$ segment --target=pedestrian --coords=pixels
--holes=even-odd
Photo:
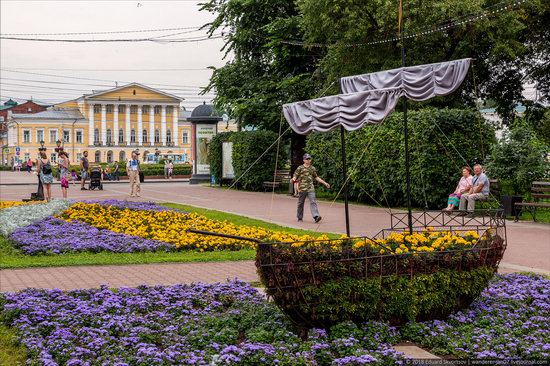
[[[168,160],[164,160],[164,178],[166,179],[168,178],[169,166]]]
[[[120,179],[120,169],[118,161],[115,161],[114,165],[113,174],[113,179],[117,181],[121,180]]]
[[[111,181],[112,179],[111,168],[108,164],[105,169],[105,175],[106,173],[107,180]]]
[[[32,165],[33,165],[31,158],[29,158],[26,164],[28,173],[31,173],[32,169]]]
[[[173,164],[171,160],[169,160],[168,167],[168,175],[169,179],[172,179],[173,171]]]
[[[133,150],[132,155],[132,159],[127,162],[126,169],[130,184],[130,197],[140,197],[140,178],[139,180],[140,167],[138,157],[139,153]]]
[[[89,177],[88,172],[89,165],[88,156],[88,151],[84,151],[82,156],[80,160],[80,164],[81,182],[81,190],[87,190],[87,188],[85,188],[85,182],[88,178]]]
[[[303,213],[305,200],[307,196],[310,203],[310,210],[315,222],[318,223],[322,218],[319,213],[316,201],[314,181],[316,181],[322,184],[327,188],[330,188],[330,185],[318,176],[315,168],[312,164],[312,159],[311,155],[306,153],[303,157],[304,164],[298,167],[294,173],[292,180],[294,182],[298,182],[298,189],[299,195],[298,199],[297,214],[298,221],[303,221]]]
[[[76,171],[73,168],[71,171],[71,180],[73,185],[75,184],[78,178],[77,175]]]
[[[70,163],[69,159],[68,154],[63,151],[59,153],[58,166],[59,176],[61,184],[62,194],[63,198],[67,200],[67,196],[69,185],[69,179],[68,181]]]
[[[37,168],[37,174],[39,174],[40,180],[42,183],[44,190],[44,199],[49,202],[51,199],[51,185],[53,182],[52,166],[45,152],[41,150],[40,154],[40,158],[38,159],[36,164]]]

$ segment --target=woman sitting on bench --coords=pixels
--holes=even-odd
[[[448,206],[442,210],[446,212],[451,212],[455,208],[459,207],[460,198],[462,194],[468,192],[472,186],[473,177],[471,175],[471,171],[469,167],[462,167],[462,176],[454,192],[449,195],[448,200]]]

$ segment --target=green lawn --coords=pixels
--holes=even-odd
[[[9,328],[4,325],[0,324],[0,366],[11,366],[24,365],[26,360],[24,347],[16,342],[15,337],[16,330],[13,328]]]
[[[35,267],[67,266],[72,265],[104,265],[137,264],[175,262],[204,262],[250,260],[255,259],[255,251],[250,249],[235,251],[196,252],[190,251],[185,251],[169,253],[158,252],[154,253],[111,253],[107,252],[93,253],[81,253],[54,255],[38,255],[32,256],[22,254],[11,246],[5,237],[0,236],[0,269]],[[183,210],[189,212],[195,212],[214,220],[227,220],[238,225],[256,226],[275,231],[281,231],[296,234],[320,235],[321,233],[285,227],[259,220],[213,210],[203,209],[185,205],[173,204],[166,204],[166,206]],[[338,238],[339,234],[329,234],[334,238]]]

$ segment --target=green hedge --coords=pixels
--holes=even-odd
[[[273,146],[257,163],[256,161],[273,142],[277,140],[278,136],[276,133],[269,131],[243,131],[239,132],[235,132],[219,134],[215,136],[209,146],[210,171],[218,180],[221,170],[221,147],[223,141],[233,141],[233,154],[232,152],[233,165],[236,177],[240,177],[238,182],[240,187],[247,190],[261,190],[264,181],[269,181],[273,179],[273,172],[275,168],[277,147]],[[281,145],[279,152],[278,166],[281,167],[285,165],[284,150]]]
[[[484,156],[488,154],[495,140],[493,128],[476,111],[453,109],[430,109],[409,112],[409,141],[412,205],[418,207],[440,208],[445,206],[448,194],[453,191],[461,175],[461,167],[466,164],[483,163]],[[380,125],[368,125],[357,131],[346,133],[346,153],[348,164],[350,197],[355,200],[370,203],[379,202],[382,206],[401,207],[406,206],[406,189],[404,149],[403,118],[402,113],[393,113]],[[337,192],[343,183],[341,172],[340,130],[327,134],[312,134],[307,138],[306,151],[314,156],[314,163],[325,180],[333,185],[332,192]]]
[[[349,278],[323,283],[318,287],[308,286],[303,289],[305,301],[310,304],[318,304],[311,307],[316,319],[324,323],[331,323],[345,320],[362,321],[375,319],[389,322],[393,324],[401,324],[408,321],[420,321],[430,319],[442,318],[457,310],[467,306],[485,289],[494,274],[494,268],[480,267],[469,271],[439,271],[434,273],[414,275],[412,279],[394,276],[360,279]]]
[[[160,164],[140,164],[140,167],[144,173],[145,176],[153,176],[157,175],[164,176],[164,165]],[[173,175],[191,175],[192,167],[188,164],[174,164],[173,171]],[[120,176],[127,176],[126,172],[125,163],[119,163],[120,167]],[[79,165],[71,165],[69,171],[75,170],[80,175],[80,169]],[[103,169],[108,165],[110,165],[112,171],[114,164],[100,163]],[[52,169],[54,176],[57,176],[57,166],[52,166]],[[90,165],[98,165],[93,163]]]

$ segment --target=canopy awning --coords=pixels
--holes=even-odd
[[[447,95],[455,91],[462,83],[467,74],[471,59],[463,59],[446,62],[408,67],[360,75],[345,77],[340,80],[343,94],[283,105],[283,112],[292,129],[299,134],[307,134],[314,131],[327,132],[341,125],[347,130],[352,131],[362,127],[364,123],[377,123],[381,121],[394,109],[399,97],[403,96],[415,101],[423,101],[433,97]]]

